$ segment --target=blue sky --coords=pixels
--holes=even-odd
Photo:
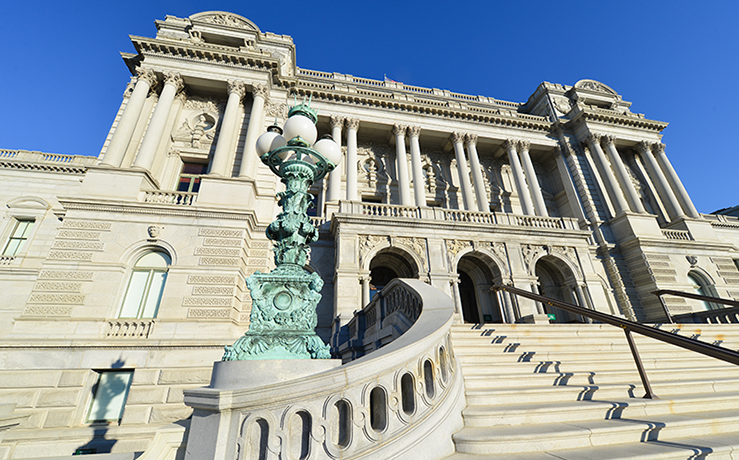
[[[3,7],[4,19],[0,32],[2,65],[0,76],[0,148],[36,150],[56,153],[97,155],[119,105],[129,74],[118,53],[134,51],[127,35],[155,36],[154,20],[170,15],[185,17],[204,10],[232,11],[253,20],[263,31],[291,35],[297,46],[297,66],[376,79],[387,77],[403,83],[524,102],[542,80],[570,85],[586,77],[608,84],[633,104],[632,110],[671,124],[664,132],[667,153],[701,213],[739,204],[736,181],[739,170],[739,150],[735,141],[739,119],[739,2],[635,1],[483,1],[449,2],[394,1],[350,2],[146,1],[126,1],[14,2]]]

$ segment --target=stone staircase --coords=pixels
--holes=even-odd
[[[453,460],[518,459],[602,460],[611,459],[739,459],[739,367],[661,342],[634,334],[641,357],[657,399],[643,399],[644,391],[623,331],[610,325],[511,325],[505,324],[471,325],[453,325],[452,334],[453,351],[461,362],[465,384],[467,405],[463,413],[465,427],[453,436],[457,453],[448,458]],[[735,350],[739,349],[739,325],[664,325],[663,329]]]

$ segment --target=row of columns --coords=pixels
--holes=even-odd
[[[616,215],[629,211],[643,214],[647,212],[642,203],[625,167],[622,159],[616,148],[614,136],[592,133],[587,136],[586,143],[592,153],[596,165],[605,184],[606,191],[611,200]],[[664,144],[658,143],[651,144],[642,140],[638,145],[638,149],[646,167],[649,176],[654,184],[660,199],[664,203],[670,219],[683,218],[687,216],[695,219],[700,217],[685,189],[666,156],[664,149]]]
[[[157,81],[156,73],[150,69],[140,69],[138,73],[136,83],[106,151],[102,164],[114,167],[120,167],[133,136],[134,130],[141,115],[148,94]],[[184,88],[183,78],[177,73],[165,73],[163,87],[153,112],[132,167],[151,172],[157,151],[163,137],[175,98]],[[239,122],[242,102],[246,93],[246,85],[242,80],[228,81],[228,97],[209,174],[216,176],[230,177],[229,167],[233,164],[234,144],[239,134],[240,127]],[[257,138],[261,135],[264,125],[264,108],[268,92],[264,85],[254,84],[252,94],[253,98],[240,170],[239,177],[254,177],[257,165],[255,146]]]

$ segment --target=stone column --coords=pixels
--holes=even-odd
[[[474,184],[478,207],[478,210],[482,212],[490,212],[489,202],[486,191],[484,178],[477,150],[476,151],[477,135],[475,134],[465,134],[465,143],[470,160],[470,164],[474,180]]]
[[[504,144],[508,154],[512,170],[513,170],[514,180],[521,204],[523,213],[526,215],[535,215],[534,209],[522,169],[516,149],[516,141],[509,139],[504,142]]]
[[[667,157],[665,153],[665,144],[661,143],[655,143],[652,146],[656,159],[669,184],[681,206],[684,212],[691,218],[699,218],[701,217],[691,200],[687,192]]]
[[[600,140],[601,136],[598,134],[590,134],[586,140],[600,171],[604,176],[607,192],[610,197],[615,209],[615,213],[619,214],[629,209],[625,199],[620,189],[613,173],[600,145]]]
[[[412,206],[409,181],[407,155],[406,156],[405,133],[407,128],[405,125],[395,124],[393,128],[393,135],[395,136],[396,144],[396,171],[398,183],[398,187],[400,198],[400,204],[404,206]]]
[[[184,86],[183,80],[178,73],[168,73],[165,77],[165,84],[150,120],[138,153],[133,166],[139,168],[150,171],[159,145],[161,141],[170,111],[176,95]]]
[[[353,118],[346,119],[347,127],[347,144],[346,167],[346,199],[350,201],[358,201],[357,163],[357,133],[359,125],[359,119]]]
[[[523,165],[524,172],[527,180],[529,190],[533,198],[536,215],[548,217],[548,212],[543,197],[538,179],[529,154],[530,145],[529,141],[522,140],[518,142],[519,151]]]
[[[268,88],[261,84],[257,83],[253,85],[252,94],[253,99],[245,141],[239,173],[239,177],[246,177],[255,178],[256,172],[260,161],[256,152],[256,142],[259,137],[264,131],[264,108],[265,102],[268,96]]]
[[[670,219],[671,220],[685,216],[676,197],[671,188],[665,176],[656,161],[652,153],[650,144],[642,140],[637,146],[644,162],[649,175],[651,178],[663,203],[664,203]]]
[[[632,211],[644,214],[646,211],[626,170],[620,155],[615,146],[615,137],[611,135],[606,135],[601,137],[605,145],[608,156],[615,171],[617,179],[624,193]]]
[[[464,205],[464,209],[471,211],[475,209],[474,199],[469,175],[469,171],[463,145],[464,139],[464,134],[457,132],[453,132],[451,138],[454,148],[462,193]]]
[[[125,109],[118,122],[116,129],[106,150],[102,164],[116,167],[120,167],[131,139],[145,102],[151,87],[156,84],[157,80],[154,71],[150,69],[139,69],[136,83],[133,91],[130,96]]]
[[[221,176],[230,176],[230,170],[228,172],[229,162],[234,136],[237,132],[237,128],[239,107],[245,94],[246,88],[244,82],[240,81],[228,81],[228,98],[219,133],[216,147],[210,169],[210,174]]]
[[[328,179],[327,202],[338,202],[340,198],[341,186],[341,180],[342,172],[340,163],[329,175]],[[332,115],[330,119],[330,123],[332,130],[332,136],[335,142],[341,147],[342,135],[342,126],[344,122],[344,118]]]
[[[362,284],[362,303],[361,307],[363,308],[370,303],[370,277],[371,276],[368,275],[360,277],[360,281]]]
[[[410,142],[412,174],[413,180],[415,204],[419,207],[423,207],[427,206],[426,199],[425,180],[423,176],[420,149],[420,144],[419,140],[421,128],[417,126],[408,126],[408,133]]]

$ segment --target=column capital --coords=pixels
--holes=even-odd
[[[609,134],[605,134],[601,136],[601,141],[607,145],[615,146],[615,141],[616,137],[613,135]]]
[[[504,146],[508,152],[509,154],[516,151],[517,143],[517,141],[513,139],[506,139],[504,142]]]
[[[601,140],[602,136],[601,134],[597,133],[589,133],[586,139],[589,142],[591,142],[595,144],[599,144]]]
[[[465,134],[465,146],[468,147],[471,145],[476,146],[478,138],[478,134],[471,134],[467,133],[469,134]]]
[[[357,131],[359,126],[359,119],[357,118],[346,118],[345,122],[346,120],[347,129]]]
[[[651,153],[651,143],[643,140],[639,142],[638,141],[637,148],[642,155],[652,154]]]
[[[244,97],[246,93],[246,86],[244,82],[240,80],[227,80],[228,88],[228,94],[234,93],[238,95],[240,99]]]
[[[652,151],[656,154],[664,154],[665,150],[665,144],[660,142],[656,142],[651,145]]]
[[[411,138],[417,138],[420,136],[421,128],[420,126],[416,126],[410,125],[412,126],[408,126],[408,136]]]
[[[157,82],[157,78],[155,73],[153,69],[149,68],[137,68],[137,81],[141,80],[149,84],[150,87],[154,86]]]
[[[268,90],[267,86],[260,83],[255,83],[252,87],[252,94],[254,98],[259,97],[266,100],[268,97]]]
[[[519,140],[517,144],[518,144],[518,150],[522,152],[525,151],[529,151],[530,147],[530,141],[526,140]]]
[[[345,119],[342,117],[335,115],[331,115],[330,120],[330,126],[332,129],[341,128],[343,125]]]
[[[454,131],[456,132],[452,132],[450,138],[454,144],[462,144],[464,141],[464,134],[459,132]]]
[[[399,124],[395,124],[392,131],[394,136],[397,138],[398,137],[405,136],[405,133],[407,129],[406,125]]]
[[[184,89],[184,82],[180,74],[176,72],[169,72],[164,75],[164,81],[165,85],[169,84],[174,86],[177,92]]]

